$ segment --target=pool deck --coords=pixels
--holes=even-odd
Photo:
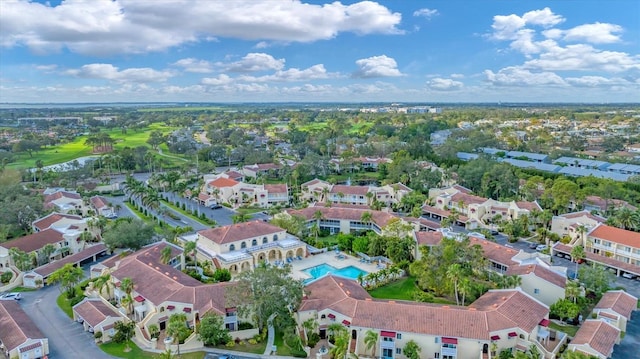
[[[290,263],[292,267],[292,276],[296,279],[308,279],[313,278],[308,274],[302,271],[303,270],[323,264],[327,264],[339,269],[351,266],[358,268],[369,273],[376,272],[381,269],[377,267],[377,262],[371,263],[366,263],[360,262],[360,258],[356,257],[340,252],[340,254],[345,258],[339,259],[335,251],[329,251],[327,252],[309,256],[300,260],[295,260]]]

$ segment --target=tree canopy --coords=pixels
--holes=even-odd
[[[119,248],[129,248],[133,250],[138,250],[143,246],[153,242],[154,231],[154,227],[139,220],[134,220],[130,222],[124,221],[117,221],[104,233],[103,237],[105,245],[110,249]]]

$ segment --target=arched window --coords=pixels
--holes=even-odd
[[[257,246],[258,242],[257,239],[253,239],[252,242],[252,246]]]
[[[274,234],[273,239],[273,241],[277,241],[278,239],[278,235],[276,234]]]
[[[235,245],[233,244],[231,244],[229,248],[231,250],[229,251],[234,251],[235,249]]]
[[[241,245],[241,249],[247,248],[246,247],[246,242],[242,242]]]
[[[265,237],[263,237],[262,242],[264,244],[268,243],[268,239],[265,235]]]

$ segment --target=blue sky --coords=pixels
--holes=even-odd
[[[135,102],[144,101],[233,102],[335,102],[637,102],[640,98],[640,0],[581,1],[423,0],[366,1],[204,0],[72,0],[47,2],[2,0],[0,4],[0,102]]]

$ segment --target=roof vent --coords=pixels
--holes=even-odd
[[[469,311],[476,311],[476,308],[472,307],[469,307]]]
[[[169,276],[170,275],[169,272],[165,272],[165,275]]]
[[[176,280],[178,279],[177,276],[173,276],[173,279]]]
[[[343,287],[344,285],[341,281],[339,284],[340,287]]]
[[[397,303],[396,302],[391,300],[389,301],[388,302],[388,303],[393,304]]]
[[[447,305],[442,306],[443,309],[449,309],[451,308]]]
[[[372,299],[370,298],[365,298],[365,301],[372,301]]]
[[[502,300],[506,300],[507,299],[506,296],[501,297]]]

